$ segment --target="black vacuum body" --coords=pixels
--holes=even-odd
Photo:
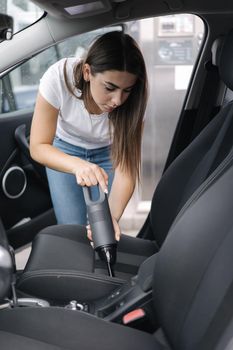
[[[109,274],[111,277],[114,276],[113,270],[113,266],[116,262],[117,248],[117,242],[115,238],[115,233],[114,229],[111,215],[107,195],[99,188],[99,196],[98,200],[93,201],[91,197],[91,191],[90,187],[83,187],[84,198],[86,203],[88,218],[92,233],[92,238],[95,250],[98,254],[101,260],[106,262]]]

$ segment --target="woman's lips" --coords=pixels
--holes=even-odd
[[[106,106],[106,108],[108,112],[112,112],[115,108],[116,107],[110,106]]]

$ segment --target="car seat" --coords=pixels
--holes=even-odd
[[[233,205],[233,149],[194,193],[187,202],[176,218],[159,252],[153,256],[154,260],[153,277],[153,317],[158,321],[158,326],[152,334],[121,324],[102,319],[82,311],[75,311],[60,307],[46,307],[42,308],[28,307],[12,307],[0,303],[0,338],[1,350],[42,350],[74,350],[78,349],[115,350],[143,349],[152,350],[227,350],[232,348],[233,321],[233,219],[232,213]],[[3,296],[9,286],[10,277],[4,278],[7,268],[10,275],[10,267],[0,253],[0,281],[5,283],[0,283],[0,295]],[[3,242],[0,234],[0,250],[6,252],[6,247]]]
[[[132,237],[123,234],[118,245],[117,262],[115,269],[116,278],[109,278],[105,268],[95,255],[87,237],[85,227],[74,225],[59,225],[51,226],[41,231],[33,241],[32,251],[25,269],[18,280],[17,289],[23,295],[34,295],[42,298],[62,300],[76,297],[82,301],[101,297],[112,290],[137,273],[139,267],[145,259],[157,252],[162,245],[176,216],[194,192],[210,175],[228,153],[233,143],[233,112],[232,101],[226,105],[210,123],[182,153],[175,160],[166,171],[162,177],[153,195],[150,213],[150,226],[153,236],[152,240]],[[220,76],[228,88],[233,90],[233,77],[230,73],[233,60],[233,31],[220,43],[217,52],[217,58]]]

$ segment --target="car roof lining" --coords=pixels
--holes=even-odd
[[[48,11],[46,16],[44,16],[38,21],[24,30],[14,35],[13,40],[2,42],[1,47],[0,73],[5,71],[11,67],[18,64],[26,59],[47,48],[72,36],[110,25],[119,24],[128,21],[164,15],[168,15],[182,13],[192,13],[200,16],[209,23],[211,23],[211,28],[213,40],[215,39],[215,34],[219,35],[220,22],[221,24],[221,32],[226,33],[232,25],[231,11],[233,14],[233,3],[226,0],[222,0],[218,7],[215,0],[214,2],[206,1],[204,5],[202,0],[168,0],[164,1],[160,0],[156,1],[146,0],[127,0],[119,3],[113,2],[118,0],[111,0],[113,5],[110,11],[89,17],[80,18],[68,18],[61,14],[59,16],[59,21],[53,10],[52,4],[55,1],[39,0],[32,0],[38,5]],[[60,0],[60,3],[66,6],[77,3],[91,1],[89,0],[72,0],[68,1]],[[212,10],[207,11],[208,7]],[[214,15],[215,11],[219,14]]]
[[[128,19],[135,17],[146,17],[161,14],[168,14],[174,11],[175,12],[202,14],[228,13],[233,12],[233,2],[226,0],[219,1],[219,0],[179,0],[158,0],[154,1],[148,0],[140,1],[142,0],[106,0],[110,3],[109,10],[105,12],[105,16],[111,16],[119,19],[119,14],[128,15]],[[87,4],[95,0],[32,0],[32,1],[50,14],[54,16],[71,18],[71,16],[64,11],[64,8],[81,4]],[[92,18],[97,16],[93,15]]]

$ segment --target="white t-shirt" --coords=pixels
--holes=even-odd
[[[52,106],[59,110],[56,133],[56,136],[69,143],[75,145],[88,149],[93,149],[107,146],[111,144],[111,140],[109,132],[109,124],[108,113],[103,113],[99,115],[89,114],[84,105],[83,100],[78,99],[69,92],[64,79],[64,65],[66,59],[62,59],[51,66],[49,68],[44,74],[40,81],[39,92]],[[66,67],[68,80],[72,87],[73,77],[73,67],[77,62],[77,58],[68,58]],[[80,94],[79,90],[74,91],[76,95]]]

